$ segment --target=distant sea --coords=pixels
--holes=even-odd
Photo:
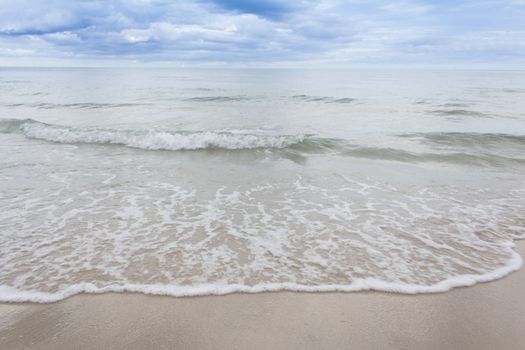
[[[308,291],[345,291],[372,290],[417,293],[437,292],[501,277],[521,267],[522,259],[513,249],[513,240],[525,237],[525,71],[427,70],[385,70],[161,69],[0,68],[0,301],[52,302],[80,292],[130,291],[178,296],[285,290]]]

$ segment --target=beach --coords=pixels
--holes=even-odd
[[[411,295],[377,292],[333,293],[298,293],[286,292],[179,298],[126,293],[94,295],[81,294],[53,304],[0,304],[0,349],[7,349],[214,349],[500,349],[516,349],[525,342],[525,302],[523,298],[525,287],[525,270],[521,270],[499,280],[463,288],[457,288],[445,293]],[[517,242],[516,250],[522,257],[525,252],[525,242]]]
[[[439,2],[424,0],[382,1],[184,0],[178,1],[24,0],[5,2],[0,13],[0,350],[23,349],[365,349],[508,350],[525,349],[525,214],[525,0]]]

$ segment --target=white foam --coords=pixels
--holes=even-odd
[[[521,257],[513,251],[512,257],[505,266],[485,274],[477,275],[469,274],[452,277],[435,284],[427,286],[412,284],[393,283],[374,278],[360,279],[348,285],[338,284],[305,285],[294,283],[261,283],[252,286],[239,284],[206,284],[187,286],[155,284],[113,284],[100,287],[90,283],[82,283],[68,286],[64,289],[54,293],[22,290],[7,286],[0,286],[0,302],[23,302],[46,303],[56,302],[81,293],[93,294],[114,293],[141,293],[151,295],[181,297],[216,295],[225,295],[235,293],[254,293],[288,291],[299,292],[348,292],[371,291],[392,292],[406,294],[436,293],[445,292],[457,287],[467,287],[478,283],[491,281],[499,279],[521,268],[523,262]]]
[[[197,132],[173,132],[158,130],[126,130],[91,128],[77,128],[45,124],[33,121],[27,121],[20,126],[27,137],[62,143],[78,143],[115,144],[149,150],[195,150],[211,148],[234,149],[277,148],[283,148],[304,141],[305,135],[262,135],[243,133],[239,130],[232,132],[201,131]]]
[[[346,177],[333,177],[325,181],[334,185],[323,187],[299,177],[290,182],[259,183],[252,186],[221,187],[210,197],[201,197],[195,190],[167,183],[151,182],[96,188],[81,191],[63,186],[63,179],[57,179],[60,189],[52,194],[53,178],[43,190],[42,196],[27,191],[4,199],[0,222],[3,228],[0,244],[4,248],[0,261],[0,302],[54,302],[78,293],[132,292],[176,296],[217,295],[238,292],[252,293],[283,290],[312,292],[377,290],[412,294],[438,292],[500,278],[520,267],[523,259],[513,251],[512,239],[523,231],[519,213],[523,210],[522,191],[506,193],[505,200],[479,197],[474,192],[468,202],[461,201],[454,191],[436,192],[424,187],[407,194],[390,185],[371,181],[357,182]],[[100,184],[109,178],[106,174],[100,174]],[[109,183],[119,179],[111,177]]]

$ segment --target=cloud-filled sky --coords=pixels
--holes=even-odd
[[[99,64],[126,62],[136,62],[145,64],[226,65],[342,66],[360,64],[484,65],[525,66],[525,0],[385,0],[294,0],[199,0],[187,1],[165,0],[0,0],[0,65]]]

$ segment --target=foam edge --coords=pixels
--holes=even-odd
[[[512,250],[512,256],[506,265],[486,274],[478,275],[469,274],[456,276],[442,281],[436,284],[428,286],[409,284],[393,283],[371,278],[357,280],[350,285],[304,285],[292,283],[263,283],[252,286],[233,284],[229,285],[207,284],[191,286],[183,286],[156,284],[146,285],[139,284],[111,285],[103,287],[98,287],[91,283],[84,283],[76,284],[56,293],[49,293],[34,291],[24,291],[8,286],[0,286],[0,302],[13,303],[31,302],[36,303],[54,303],[78,294],[129,293],[141,293],[147,295],[182,297],[221,295],[237,293],[253,293],[288,291],[293,292],[347,292],[370,291],[386,292],[404,294],[417,294],[440,293],[448,291],[454,288],[471,286],[478,283],[500,279],[521,268],[523,264],[523,258],[516,252]]]

